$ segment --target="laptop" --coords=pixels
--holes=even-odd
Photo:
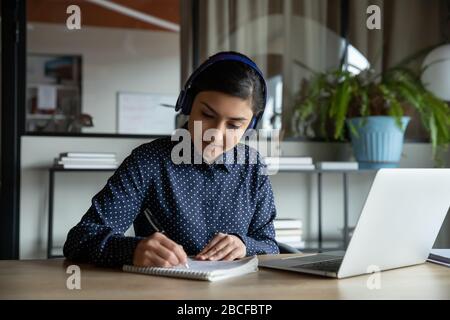
[[[264,267],[318,275],[336,278],[344,278],[369,273],[425,263],[427,259],[450,206],[450,169],[429,169],[381,169],[377,172],[351,239],[346,251],[336,251],[299,257],[293,256],[259,262],[259,266]]]

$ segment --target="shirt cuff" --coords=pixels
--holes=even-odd
[[[275,240],[268,239],[259,241],[246,235],[235,233],[229,233],[238,237],[239,237],[246,247],[246,256],[249,256],[265,254],[278,254],[279,250],[278,246]]]
[[[106,243],[105,248],[99,262],[99,264],[106,266],[121,267],[124,265],[132,265],[133,263],[134,252],[137,245],[144,237],[134,237],[119,235],[114,235],[109,237]]]

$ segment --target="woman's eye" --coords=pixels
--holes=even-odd
[[[239,129],[240,127],[240,125],[236,125],[231,124],[227,125],[230,127],[228,128],[235,129]]]

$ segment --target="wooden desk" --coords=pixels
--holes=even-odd
[[[71,264],[63,259],[44,260],[0,261],[0,299],[450,299],[450,269],[430,263],[410,267],[381,272],[381,289],[369,290],[366,285],[369,275],[365,275],[341,280],[263,268],[257,273],[213,283],[201,281],[189,280],[125,273],[119,270],[98,268],[90,265],[81,265],[81,290],[67,290],[66,281],[70,275],[65,273],[67,266]],[[272,259],[277,256],[259,256],[260,259]]]

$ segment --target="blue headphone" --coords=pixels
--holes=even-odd
[[[262,73],[257,66],[251,59],[240,53],[229,51],[231,52],[220,52],[210,57],[195,70],[188,79],[176,102],[175,111],[181,110],[181,114],[189,115],[191,111],[194,96],[192,91],[192,87],[199,75],[206,69],[217,62],[224,61],[235,61],[243,63],[253,69],[259,77],[261,81],[263,89],[263,96],[264,98],[263,103],[265,108],[267,97],[267,85]],[[264,112],[264,110],[255,115],[254,115],[247,129],[255,129]]]

